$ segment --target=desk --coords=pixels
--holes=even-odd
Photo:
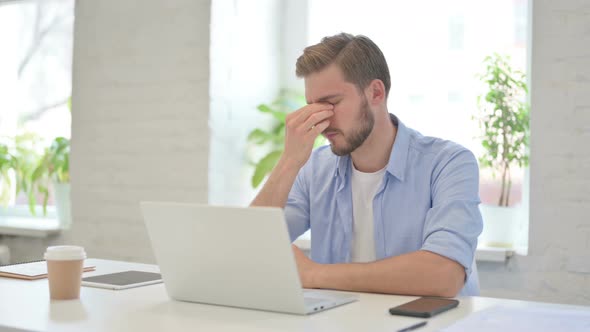
[[[163,284],[118,291],[86,287],[82,287],[81,300],[65,301],[49,301],[47,279],[34,281],[0,278],[0,331],[18,331],[14,329],[41,331],[181,331],[191,330],[200,331],[315,331],[319,332],[342,331],[384,331],[391,332],[418,322],[422,319],[389,315],[387,308],[415,299],[412,297],[361,293],[359,301],[309,316],[301,316],[175,301],[168,298]],[[460,298],[460,307],[430,319],[427,326],[415,331],[420,332],[434,331],[449,325],[473,312],[496,305],[519,307],[532,306],[532,302],[476,297]],[[97,265],[96,271],[84,274],[88,276],[131,269],[158,272],[157,266],[95,259],[89,259],[89,263]],[[590,311],[590,308],[564,305],[540,304],[553,308],[574,308]]]

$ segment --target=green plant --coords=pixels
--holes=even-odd
[[[501,175],[501,190],[498,205],[508,207],[510,199],[510,191],[512,184],[510,168],[515,165],[525,168],[528,164],[529,124],[529,106],[525,100],[528,91],[525,79],[525,75],[521,72],[513,69],[510,65],[508,57],[495,54],[484,59],[485,72],[477,76],[486,84],[486,92],[478,97],[478,106],[480,111],[479,124],[483,132],[481,143],[486,153],[480,158],[481,165],[492,169],[495,177],[498,171]]]
[[[10,170],[14,168],[14,158],[9,151],[9,147],[5,144],[0,144],[0,204],[6,206],[9,200],[10,196],[10,192],[12,184],[10,177]]]
[[[27,196],[30,213],[36,215],[37,195],[43,196],[43,212],[45,216],[49,195],[49,182],[69,183],[69,161],[70,143],[69,139],[62,137],[55,138],[48,147],[44,149],[43,153],[39,153],[42,139],[34,133],[27,132],[22,134],[10,137],[2,137],[2,141],[7,143],[0,142],[0,204],[6,206],[9,200],[12,186],[11,175],[12,170],[16,179],[16,194],[24,192]],[[65,101],[71,113],[71,96]]]
[[[57,137],[52,142],[50,146],[45,149],[44,153],[38,162],[30,177],[30,184],[28,193],[29,199],[29,208],[34,215],[34,208],[36,204],[36,194],[39,193],[43,196],[43,213],[46,214],[47,203],[49,196],[49,185],[51,181],[58,183],[69,183],[69,165],[70,143],[69,139],[62,137]]]
[[[292,91],[282,90],[277,98],[271,104],[262,104],[257,107],[258,111],[272,116],[274,121],[268,130],[257,128],[250,132],[248,137],[248,141],[256,145],[265,147],[270,150],[266,155],[256,162],[253,163],[255,169],[251,179],[251,184],[253,188],[257,188],[267,175],[271,172],[283,153],[285,140],[285,120],[287,114],[304,106],[306,102],[303,96]],[[314,147],[320,146],[325,143],[325,138],[319,135],[314,144]]]
[[[24,192],[29,194],[29,205],[32,213],[34,214],[34,209],[32,208],[35,204],[34,198],[30,194],[32,187],[31,177],[36,165],[39,161],[40,155],[37,151],[41,140],[38,136],[32,133],[24,133],[14,137],[14,144],[11,149],[13,158],[13,169],[15,173],[16,183],[16,193]]]
[[[10,197],[10,193],[12,186],[11,176],[10,171],[13,171],[16,182],[15,194],[22,192],[28,193],[31,188],[31,176],[39,160],[40,156],[37,152],[40,139],[37,135],[30,133],[26,133],[11,137],[4,140],[8,143],[0,144],[0,177],[2,181],[2,185],[1,202],[6,205]]]

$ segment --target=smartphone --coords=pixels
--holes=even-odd
[[[437,298],[431,297],[423,297],[412,301],[389,309],[390,314],[417,317],[428,318],[458,306],[459,301],[454,299]]]

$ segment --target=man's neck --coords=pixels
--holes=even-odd
[[[372,131],[363,144],[350,154],[356,169],[362,172],[369,173],[376,172],[386,167],[389,161],[391,153],[397,132],[397,128],[393,124],[386,108],[385,111],[375,113],[375,123]]]

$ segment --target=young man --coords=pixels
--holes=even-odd
[[[461,146],[448,141],[424,136],[406,126],[387,110],[387,98],[390,87],[389,69],[382,52],[369,38],[342,33],[322,40],[319,44],[307,47],[297,61],[296,74],[305,79],[305,92],[308,105],[287,116],[284,153],[252,205],[283,207],[292,241],[311,227],[311,260],[294,246],[293,248],[303,286],[307,288],[325,288],[367,292],[452,297],[458,295],[478,295],[477,273],[472,270],[478,234],[482,231],[482,221],[478,206],[478,165],[472,153]],[[331,144],[312,151],[314,140],[321,133]]]

